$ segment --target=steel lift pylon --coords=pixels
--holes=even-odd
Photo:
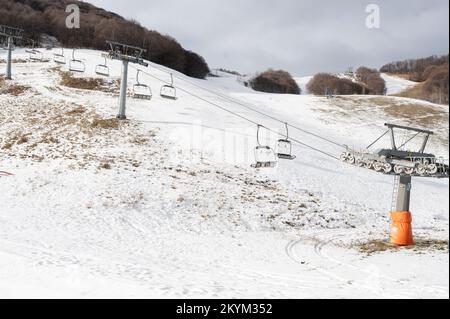
[[[142,56],[146,51],[145,49],[111,41],[107,41],[107,43],[110,47],[109,55],[108,56],[110,59],[119,60],[123,63],[121,79],[121,83],[119,103],[119,112],[117,116],[118,119],[125,120],[126,118],[126,106],[127,92],[128,70],[129,63],[133,63],[147,67],[149,65],[144,60]]]

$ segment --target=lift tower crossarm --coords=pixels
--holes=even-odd
[[[116,60],[119,60],[137,64],[147,67],[149,65],[144,60],[142,56],[147,50],[141,48],[120,43],[112,41],[106,41],[110,47],[109,58]]]
[[[24,30],[23,29],[11,27],[3,25],[0,25],[0,36],[15,38],[19,39],[23,38],[24,32]]]
[[[420,133],[431,135],[434,135],[434,132],[432,131],[421,129],[404,126],[392,124],[387,123],[384,125],[390,129],[396,128],[406,130],[415,132]]]
[[[427,144],[430,136],[435,134],[434,133],[434,132],[427,130],[409,127],[407,126],[398,125],[386,123],[385,126],[389,127],[390,136],[391,134],[391,139],[392,149],[394,150],[398,150],[398,148],[396,144],[395,135],[394,129],[398,129],[405,130],[418,133],[414,136],[414,138],[420,134],[425,134],[425,137],[421,148],[419,152],[420,153],[424,153]]]

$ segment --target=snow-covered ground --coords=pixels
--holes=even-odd
[[[294,77],[294,79],[297,83],[301,90],[301,94],[304,95],[310,94],[309,93],[307,88],[307,84],[312,80],[313,76],[306,76],[304,77]]]
[[[383,123],[390,121],[427,126],[436,130],[438,135],[430,142],[429,151],[446,156],[448,152],[448,108],[415,101],[426,112],[416,119],[398,112],[402,107],[408,115],[414,106],[409,99],[385,97],[339,97],[333,100],[308,95],[296,96],[258,93],[244,87],[232,76],[195,80],[154,64],[142,69],[141,81],[151,86],[154,95],[151,101],[128,99],[128,121],[117,124],[113,119],[117,113],[117,93],[68,88],[60,84],[60,75],[54,63],[18,63],[13,66],[14,83],[30,88],[20,95],[0,94],[0,169],[15,175],[0,178],[0,297],[240,298],[449,298],[449,257],[448,253],[449,187],[448,180],[415,179],[412,203],[415,233],[420,246],[413,249],[387,249],[368,254],[361,250],[370,240],[384,240],[388,238],[393,178],[347,165],[305,147],[293,146],[297,160],[281,163],[274,169],[258,171],[251,169],[258,123],[284,134],[284,125],[235,103],[230,98],[252,105],[257,110],[342,144],[365,147],[384,131]],[[340,147],[298,130],[291,130],[291,137],[336,156],[342,151]],[[82,50],[76,55],[86,62],[86,73],[76,77],[100,77],[94,74],[95,65],[103,61],[98,51]],[[169,82],[171,77],[165,71],[174,72],[179,100],[164,100],[158,95],[162,82],[150,76]],[[121,67],[119,62],[109,61],[111,81],[119,79]],[[278,136],[262,132],[263,143],[274,145]],[[129,85],[133,85],[136,72],[134,65],[130,70]],[[13,58],[26,58],[25,52],[16,50]]]
[[[414,86],[418,84],[417,83],[398,77],[382,73],[381,75],[384,80],[385,80],[387,89],[387,94],[389,95],[398,94],[405,90]]]

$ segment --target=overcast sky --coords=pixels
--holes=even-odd
[[[246,73],[251,73],[269,68],[285,69],[296,75],[308,75],[322,71],[333,72],[343,71],[352,66],[356,67],[362,65],[377,67],[394,60],[427,56],[435,54],[447,54],[449,50],[449,0],[340,0],[200,0],[132,0],[122,1],[100,0],[89,0],[88,2],[126,17],[135,19],[148,28],[173,36],[187,49],[191,49],[205,57],[211,68],[222,67]],[[377,4],[380,8],[380,29],[370,29],[366,27],[366,7],[370,4]]]

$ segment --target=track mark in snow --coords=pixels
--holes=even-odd
[[[358,289],[369,291],[375,295],[384,298],[413,298],[415,294],[425,292],[431,296],[441,296],[448,295],[448,291],[443,288],[420,285],[415,284],[411,285],[407,279],[396,279],[383,273],[379,266],[370,264],[358,266],[361,262],[357,260],[352,263],[343,260],[346,259],[356,258],[348,250],[348,255],[344,256],[341,250],[346,248],[339,247],[336,243],[337,240],[347,237],[349,234],[340,234],[333,231],[325,231],[312,236],[306,236],[301,239],[289,242],[286,247],[286,253],[292,260],[317,272],[338,283],[345,289]],[[297,254],[300,245],[302,250],[308,249],[312,249],[318,259],[308,253],[303,254],[308,257],[300,258]],[[330,252],[341,252],[342,258],[331,256]],[[415,291],[410,291],[412,287]]]

